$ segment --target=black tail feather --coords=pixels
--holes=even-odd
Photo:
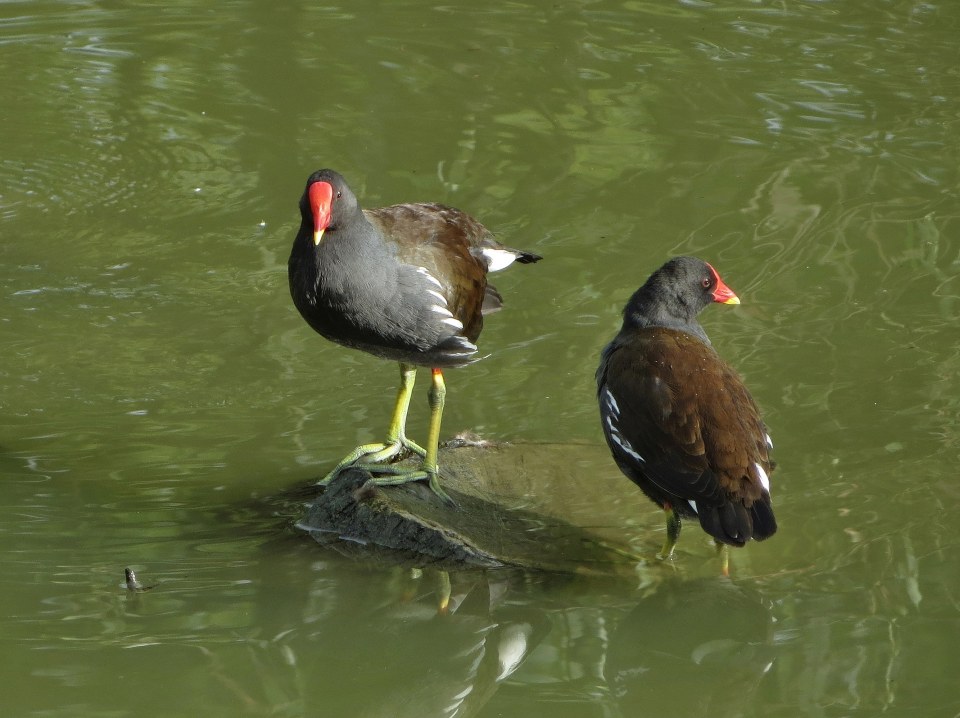
[[[522,264],[534,263],[542,259],[542,256],[534,253],[523,250],[513,250],[517,252],[516,261]]]
[[[702,528],[719,542],[739,547],[743,546],[749,539],[762,540],[776,533],[777,525],[768,497],[764,496],[749,508],[739,501],[729,501],[717,506],[698,506],[698,515]]]
[[[777,530],[777,525],[768,495],[764,495],[761,499],[755,502],[751,508],[752,519],[753,523],[753,538],[756,540],[763,540],[773,535]]]

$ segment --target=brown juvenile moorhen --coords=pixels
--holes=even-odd
[[[528,264],[542,259],[537,254],[503,247],[481,223],[458,209],[438,204],[401,204],[364,211],[341,175],[327,168],[310,174],[300,204],[302,220],[287,266],[292,300],[308,324],[324,337],[339,344],[400,362],[401,382],[386,442],[359,446],[349,454],[320,482],[324,485],[347,466],[360,466],[374,473],[391,475],[375,480],[382,485],[425,479],[436,494],[449,501],[438,480],[437,453],[445,390],[442,368],[462,366],[476,360],[476,341],[482,329],[484,315],[502,308],[501,295],[486,281],[487,272],[501,269],[516,261]],[[417,366],[431,366],[433,383],[428,395],[431,413],[425,449],[405,436],[405,424]],[[403,471],[386,464],[408,450],[424,457],[421,470]]]
[[[709,303],[739,304],[739,298],[725,285],[711,264],[692,257],[676,257],[664,264],[636,291],[625,306],[623,324],[617,336],[604,348],[597,374],[599,404],[603,431],[618,467],[667,513],[667,538],[659,556],[669,558],[680,533],[681,517],[697,517],[703,529],[723,548],[723,572],[728,573],[727,545],[742,546],[750,539],[764,540],[778,529],[771,505],[769,477],[773,466],[768,453],[773,446],[757,406],[738,374],[717,355],[696,316]]]

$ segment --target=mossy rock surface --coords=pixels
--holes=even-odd
[[[492,568],[509,567],[584,574],[614,575],[629,572],[633,563],[625,554],[627,537],[618,528],[618,512],[651,511],[638,492],[620,476],[602,447],[591,445],[543,444],[497,444],[456,441],[440,450],[442,484],[457,506],[446,506],[422,481],[396,486],[375,486],[368,471],[355,468],[343,472],[313,500],[299,525],[320,541],[343,552],[440,568]],[[603,494],[613,488],[630,498],[625,503]],[[610,465],[605,477],[593,476],[597,466]]]

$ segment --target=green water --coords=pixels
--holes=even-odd
[[[11,2],[0,4],[0,542],[0,710],[8,716],[620,716],[956,716],[960,585],[956,540],[960,286],[960,8],[949,2],[690,2],[450,3],[167,3]],[[307,328],[288,300],[285,262],[299,221],[296,204],[307,174],[323,165],[341,170],[366,206],[421,199],[453,204],[479,217],[507,243],[545,255],[538,266],[512,268],[496,278],[507,307],[489,321],[480,342],[488,360],[448,374],[444,435],[468,428],[494,440],[601,444],[592,373],[627,297],[667,256],[694,253],[713,263],[744,305],[708,308],[702,320],[720,353],[742,372],[770,423],[779,467],[773,478],[779,534],[734,554],[733,582],[719,580],[711,548],[694,525],[683,535],[675,567],[651,565],[656,584],[548,576],[453,575],[458,611],[436,617],[437,575],[360,563],[314,543],[292,527],[302,487],[358,442],[383,438],[397,367],[325,342]],[[660,518],[599,448],[574,470],[597,479],[581,508],[636,506],[622,530],[624,544],[652,555],[664,535]],[[131,595],[120,586],[126,565],[157,588]],[[420,386],[408,432],[424,436],[427,405]]]

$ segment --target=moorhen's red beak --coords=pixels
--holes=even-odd
[[[713,273],[716,280],[716,286],[711,294],[714,302],[726,304],[736,305],[740,304],[740,300],[736,294],[724,283],[712,266],[708,265]]]
[[[320,181],[311,185],[308,194],[311,211],[314,221],[314,244],[319,246],[323,233],[329,225],[332,212],[333,186],[328,182]]]

